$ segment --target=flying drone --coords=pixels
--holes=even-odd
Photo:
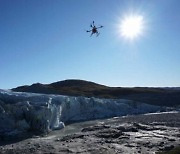
[[[96,27],[94,23],[94,20],[92,24],[90,24],[90,27],[93,29],[85,31],[87,32],[91,32],[91,33],[90,37],[91,36],[94,34],[96,34],[97,37],[99,34],[100,34],[97,29],[105,27],[103,26]]]

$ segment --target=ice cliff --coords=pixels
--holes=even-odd
[[[78,97],[74,97],[58,95],[49,95],[41,94],[25,93],[15,92],[4,90],[0,90],[0,135],[5,134],[16,134],[20,132],[25,132],[30,130],[42,132],[47,132],[56,129],[60,129],[64,127],[66,123],[89,120],[104,118],[108,118],[117,116],[121,116],[131,114],[139,114],[159,111],[163,108],[161,107],[147,104],[130,100],[120,99],[102,99],[94,98]]]

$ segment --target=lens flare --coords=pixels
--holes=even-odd
[[[126,38],[131,39],[131,40],[137,37],[142,33],[143,29],[143,17],[139,15],[137,16],[128,16],[123,19],[120,24],[120,32],[121,36],[125,37]]]

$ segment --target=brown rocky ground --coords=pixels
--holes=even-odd
[[[167,151],[172,149],[177,146],[180,146],[180,113],[163,113],[161,114],[152,114],[132,116],[120,117],[108,119],[77,123],[68,125],[62,130],[54,131],[49,134],[45,136],[37,136],[16,142],[12,143],[5,143],[0,146],[0,153],[5,154],[31,154],[29,153],[41,154],[72,153],[88,153],[95,154],[99,153],[108,154],[120,153],[129,154],[134,154],[138,153],[145,154],[151,154],[155,153],[159,151]]]

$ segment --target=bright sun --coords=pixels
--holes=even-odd
[[[142,33],[143,29],[143,17],[139,15],[134,16],[136,15],[132,16],[129,16],[123,19],[120,24],[120,32],[122,36],[128,39],[132,39],[131,40],[137,37]]]

